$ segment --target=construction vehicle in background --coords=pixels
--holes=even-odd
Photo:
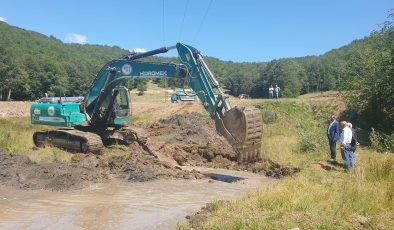
[[[34,132],[33,139],[35,146],[49,145],[66,149],[75,152],[98,152],[105,146],[115,143],[129,144],[136,141],[144,147],[149,148],[146,144],[148,138],[143,129],[132,126],[131,107],[128,91],[123,85],[126,80],[132,78],[183,78],[185,86],[189,86],[195,93],[201,103],[210,116],[215,122],[217,132],[226,138],[238,154],[238,162],[253,162],[259,158],[262,138],[262,118],[260,110],[253,107],[231,107],[227,96],[223,92],[221,87],[204,61],[202,56],[198,50],[188,45],[178,43],[174,46],[161,48],[143,53],[131,54],[119,59],[113,60],[103,66],[89,88],[87,93],[82,102],[74,100],[62,100],[61,96],[55,103],[36,103],[31,106],[31,124],[38,124],[64,127],[59,129]],[[172,63],[150,62],[140,60],[143,58],[166,52],[173,49],[177,49],[180,64]]]
[[[197,95],[196,95],[192,89],[176,88],[175,88],[171,96],[171,102],[175,103],[182,102],[188,102],[197,101],[198,99]]]

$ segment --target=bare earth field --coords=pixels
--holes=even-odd
[[[25,117],[30,116],[30,110],[31,104],[34,102],[10,102],[0,101],[0,118],[3,117]]]

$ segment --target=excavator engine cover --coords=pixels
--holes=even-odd
[[[262,140],[262,115],[260,110],[256,108],[252,107],[245,107],[234,107],[226,112],[225,113],[222,121],[216,121],[216,127],[217,131],[225,137],[230,143],[238,153],[238,161],[245,163],[254,162],[260,159],[260,152]]]

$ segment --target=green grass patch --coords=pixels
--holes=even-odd
[[[6,153],[13,154],[25,155],[29,157],[32,161],[37,162],[70,162],[72,154],[57,148],[51,147],[47,147],[39,149],[35,148],[33,142],[33,132],[46,129],[53,129],[54,127],[43,126],[39,125],[32,125],[29,118],[0,118],[0,150]]]

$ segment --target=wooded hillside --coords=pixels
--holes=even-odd
[[[392,132],[394,124],[394,89],[393,85],[394,75],[394,17],[392,12],[382,27],[365,37],[340,48],[332,50],[320,56],[310,56],[295,58],[285,58],[264,63],[240,63],[228,61],[222,61],[216,58],[206,57],[206,61],[218,80],[227,88],[229,93],[235,96],[242,94],[250,94],[252,98],[268,97],[268,86],[276,84],[281,88],[281,97],[294,97],[311,92],[338,90],[346,92],[350,108],[359,112],[369,126],[387,132]],[[128,51],[116,46],[66,44],[52,36],[46,36],[39,33],[22,29],[0,22],[0,100],[32,100],[42,97],[46,92],[50,95],[84,95],[88,86],[102,66],[110,60],[124,56]],[[141,91],[146,90],[146,79],[138,79],[127,83],[128,88],[137,88]],[[154,57],[150,60],[157,60],[167,62],[176,60],[176,58]],[[176,82],[169,79],[167,86],[182,86],[182,82]],[[160,85],[164,85],[162,80],[155,80]]]

